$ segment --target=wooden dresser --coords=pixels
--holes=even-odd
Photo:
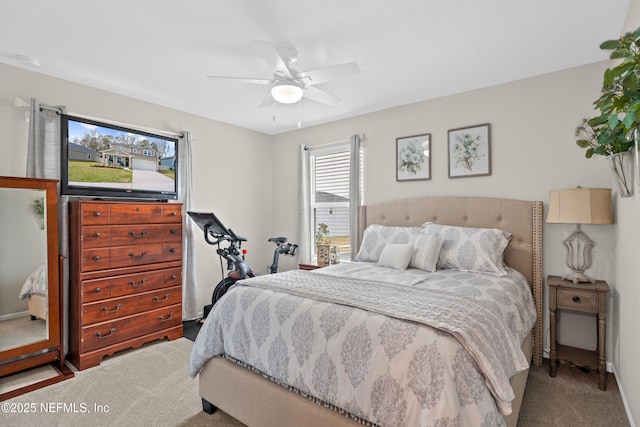
[[[182,205],[174,203],[142,202],[116,202],[78,200],[70,202],[70,306],[69,325],[70,361],[80,370],[99,365],[103,357],[127,348],[138,347],[149,341],[165,338],[175,339],[183,336],[182,317]]]

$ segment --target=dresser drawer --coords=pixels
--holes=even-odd
[[[181,210],[182,205],[178,204],[169,203],[169,204],[163,206],[162,215],[163,222],[168,223],[181,223],[182,219],[182,208]]]
[[[145,225],[143,224],[133,224],[129,225],[110,226],[110,246],[136,245],[141,244],[169,242],[181,242],[181,229],[180,225],[162,224]]]
[[[109,279],[100,279],[98,280],[88,280],[82,282],[82,303],[84,303],[110,298],[111,294],[111,284]]]
[[[152,271],[137,274],[125,275],[113,277],[110,281],[110,296],[113,297],[135,294],[152,290],[162,287],[162,283],[163,271]]]
[[[146,334],[181,325],[181,305],[178,304],[135,315],[124,317],[113,321],[100,323],[92,326],[84,327],[82,333],[82,351],[86,352],[94,350]]]
[[[134,245],[128,246],[112,247],[110,250],[110,267],[115,268],[135,266],[162,262],[163,258],[163,245],[159,243],[160,244]]]
[[[110,212],[110,222],[112,225],[117,224],[133,224],[140,223],[144,224],[153,223],[160,223],[162,220],[163,207],[158,204],[137,204],[119,203],[117,204],[112,204]]]
[[[110,205],[105,203],[106,204],[98,203],[88,203],[86,204],[82,204],[81,207],[80,217],[82,225],[108,225],[110,222]]]
[[[103,300],[95,303],[85,304],[83,307],[83,326],[115,319],[124,316],[138,313],[139,309],[139,305],[138,296],[133,296]]]
[[[592,313],[598,313],[598,292],[585,291],[581,290],[557,289],[557,307],[561,309],[566,309]]]
[[[110,226],[87,226],[81,228],[81,240],[84,248],[93,248],[108,247],[110,244]]]
[[[169,243],[165,243],[161,246],[163,246],[162,260],[165,261],[178,261],[182,259],[182,246],[180,242],[173,242]]]
[[[180,285],[182,284],[182,268],[173,268],[169,269],[163,271],[162,278],[162,287],[170,287]]]
[[[81,272],[87,272],[101,270],[110,268],[110,248],[96,248],[94,249],[87,249],[83,250],[81,254],[82,258],[82,264]]]
[[[138,298],[138,310],[141,312],[155,309],[181,303],[182,301],[182,289],[180,285],[175,287],[159,289],[155,291],[139,295]]]

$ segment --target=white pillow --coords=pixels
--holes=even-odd
[[[390,243],[412,244],[421,231],[420,227],[385,226],[376,224],[372,224],[367,227],[364,232],[362,242],[358,252],[354,259],[357,261],[365,261],[378,262],[383,249]]]
[[[512,235],[504,230],[440,225],[428,222],[423,225],[425,232],[439,235],[443,240],[438,262],[438,268],[445,269],[451,269],[463,271],[487,273],[503,277],[507,273],[503,258],[503,254]]]
[[[422,233],[416,237],[414,244],[411,260],[409,266],[426,271],[431,272],[436,271],[437,263],[442,245],[443,245],[443,240],[438,235]]]
[[[384,248],[377,263],[378,266],[389,267],[396,269],[402,270],[406,269],[411,259],[413,251],[413,244],[388,243]]]

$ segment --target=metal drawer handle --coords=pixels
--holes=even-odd
[[[100,260],[100,256],[97,255],[93,257],[93,260],[96,261]]]
[[[154,296],[153,299],[153,301],[158,302],[164,302],[168,300],[170,296],[170,294],[165,294],[165,295],[164,299],[160,299],[158,296]]]
[[[171,216],[177,216],[177,212],[176,211],[172,211],[174,212],[171,212]]]
[[[581,300],[579,296],[573,296],[572,299],[574,302],[579,303]]]
[[[95,232],[93,236],[96,238],[100,237],[101,234],[99,232]]]
[[[127,283],[131,285],[134,287],[138,287],[143,286],[146,284],[147,279],[145,278],[143,278],[140,283],[136,284],[135,281],[132,280]]]
[[[98,211],[94,212],[93,216],[96,217],[102,216],[100,215],[102,214]]]
[[[94,335],[96,336],[100,339],[104,339],[109,337],[113,335],[116,331],[116,328],[111,328],[108,335],[103,335],[99,332],[98,332]]]
[[[96,287],[94,290],[94,293],[97,293],[101,291],[101,288],[100,287]]]
[[[171,312],[168,317],[165,317],[161,315],[157,318],[162,322],[165,322],[170,320],[173,319],[175,313]]]
[[[107,313],[114,313],[118,312],[122,304],[117,304],[115,308],[115,309],[109,311],[108,307],[102,307],[102,309],[101,310],[106,312]]]
[[[129,231],[128,234],[131,235],[132,238],[143,238],[147,233],[147,231],[145,230],[143,230],[140,235],[136,235],[134,231]]]
[[[128,256],[130,256],[132,258],[141,258],[143,257],[148,253],[145,251],[140,254],[141,255],[136,255],[133,253],[129,253]]]
[[[176,249],[174,248],[170,248],[170,253],[176,253]]]
[[[170,232],[172,234],[174,234],[178,231],[175,229],[171,229]]]
[[[177,279],[176,278],[176,275],[174,274],[175,275],[171,275],[170,279],[173,280]]]

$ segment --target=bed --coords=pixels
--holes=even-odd
[[[219,408],[249,426],[291,426],[416,425],[415,420],[422,424],[501,425],[515,426],[528,373],[528,362],[540,367],[542,359],[542,202],[476,197],[427,197],[393,201],[362,207],[360,215],[360,257],[371,240],[364,232],[375,227],[402,228],[431,228],[434,234],[449,230],[446,226],[500,230],[509,234],[504,253],[504,267],[509,275],[523,276],[527,292],[511,292],[530,296],[532,308],[526,309],[505,300],[498,310],[495,302],[483,301],[475,309],[507,313],[515,305],[519,309],[507,315],[506,329],[512,330],[516,318],[521,318],[527,330],[516,332],[484,327],[474,318],[485,316],[482,311],[463,314],[463,309],[455,305],[454,316],[442,311],[461,296],[451,294],[446,284],[452,280],[485,284],[488,274],[477,278],[472,272],[436,270],[433,274],[443,280],[437,290],[422,291],[430,279],[414,278],[413,286],[401,286],[385,280],[376,268],[395,273],[393,268],[367,265],[367,271],[358,271],[367,261],[337,266],[309,272],[292,271],[258,278],[262,282],[233,288],[213,309],[196,340],[190,362],[191,375],[199,375],[199,388],[204,411],[211,412]],[[441,294],[446,297],[425,311],[406,309],[397,317],[387,311],[398,294],[410,299],[400,299],[394,305],[415,307],[410,298],[418,292],[422,295]],[[244,346],[223,335],[224,318],[240,320],[232,328],[242,332],[242,325],[253,325],[256,329],[243,334],[253,337]],[[370,294],[357,303],[346,302],[338,284],[347,283],[344,274],[361,277],[347,285]],[[322,317],[325,312],[324,341],[320,338],[286,348],[288,338],[313,336],[312,324]],[[434,357],[419,359],[428,343],[431,350],[437,342],[439,371],[427,371],[421,368],[434,365]],[[285,369],[315,358],[316,372],[292,374]],[[370,342],[384,336],[387,343],[411,335],[394,350],[387,346],[377,347]],[[335,356],[328,350],[333,339],[328,332],[346,336]],[[441,390],[436,398],[430,391],[436,383],[454,382],[454,390]],[[343,318],[359,322],[367,327],[331,328]],[[412,371],[428,372],[426,384],[416,384],[408,373]],[[499,364],[482,350],[483,342],[492,342]],[[269,340],[262,355],[249,356],[249,349],[260,345]],[[290,322],[291,329],[283,329],[288,317],[304,318],[303,313],[308,313],[307,322]],[[464,376],[456,376],[452,365],[469,367]],[[212,342],[222,346],[223,350],[205,350]],[[478,335],[465,330],[464,325],[473,323]],[[225,341],[236,351],[223,354]],[[482,338],[497,332],[504,340]],[[407,398],[407,387],[412,389],[417,399]],[[506,292],[482,291],[505,298]],[[333,382],[313,383],[318,380],[333,376]],[[345,352],[345,343],[355,343],[351,352]],[[518,354],[508,361],[499,358],[511,353]],[[409,269],[403,272],[410,275],[423,274]],[[323,292],[329,290],[316,301],[311,297]],[[252,317],[242,320],[243,313],[250,311]],[[282,331],[270,328],[280,322]],[[262,299],[256,292],[272,295]],[[533,318],[522,313],[533,310]],[[338,370],[334,365],[338,359],[341,365]],[[497,280],[508,280],[499,274]],[[341,315],[346,306],[349,313]],[[474,286],[459,286],[468,290]],[[454,412],[464,406],[464,412]],[[464,316],[475,320],[463,321]],[[473,403],[464,401],[470,396]]]
[[[27,299],[28,310],[32,320],[39,318],[46,321],[48,317],[47,290],[47,271],[46,264],[43,263],[34,270],[25,281],[21,289],[19,296],[20,299]]]

